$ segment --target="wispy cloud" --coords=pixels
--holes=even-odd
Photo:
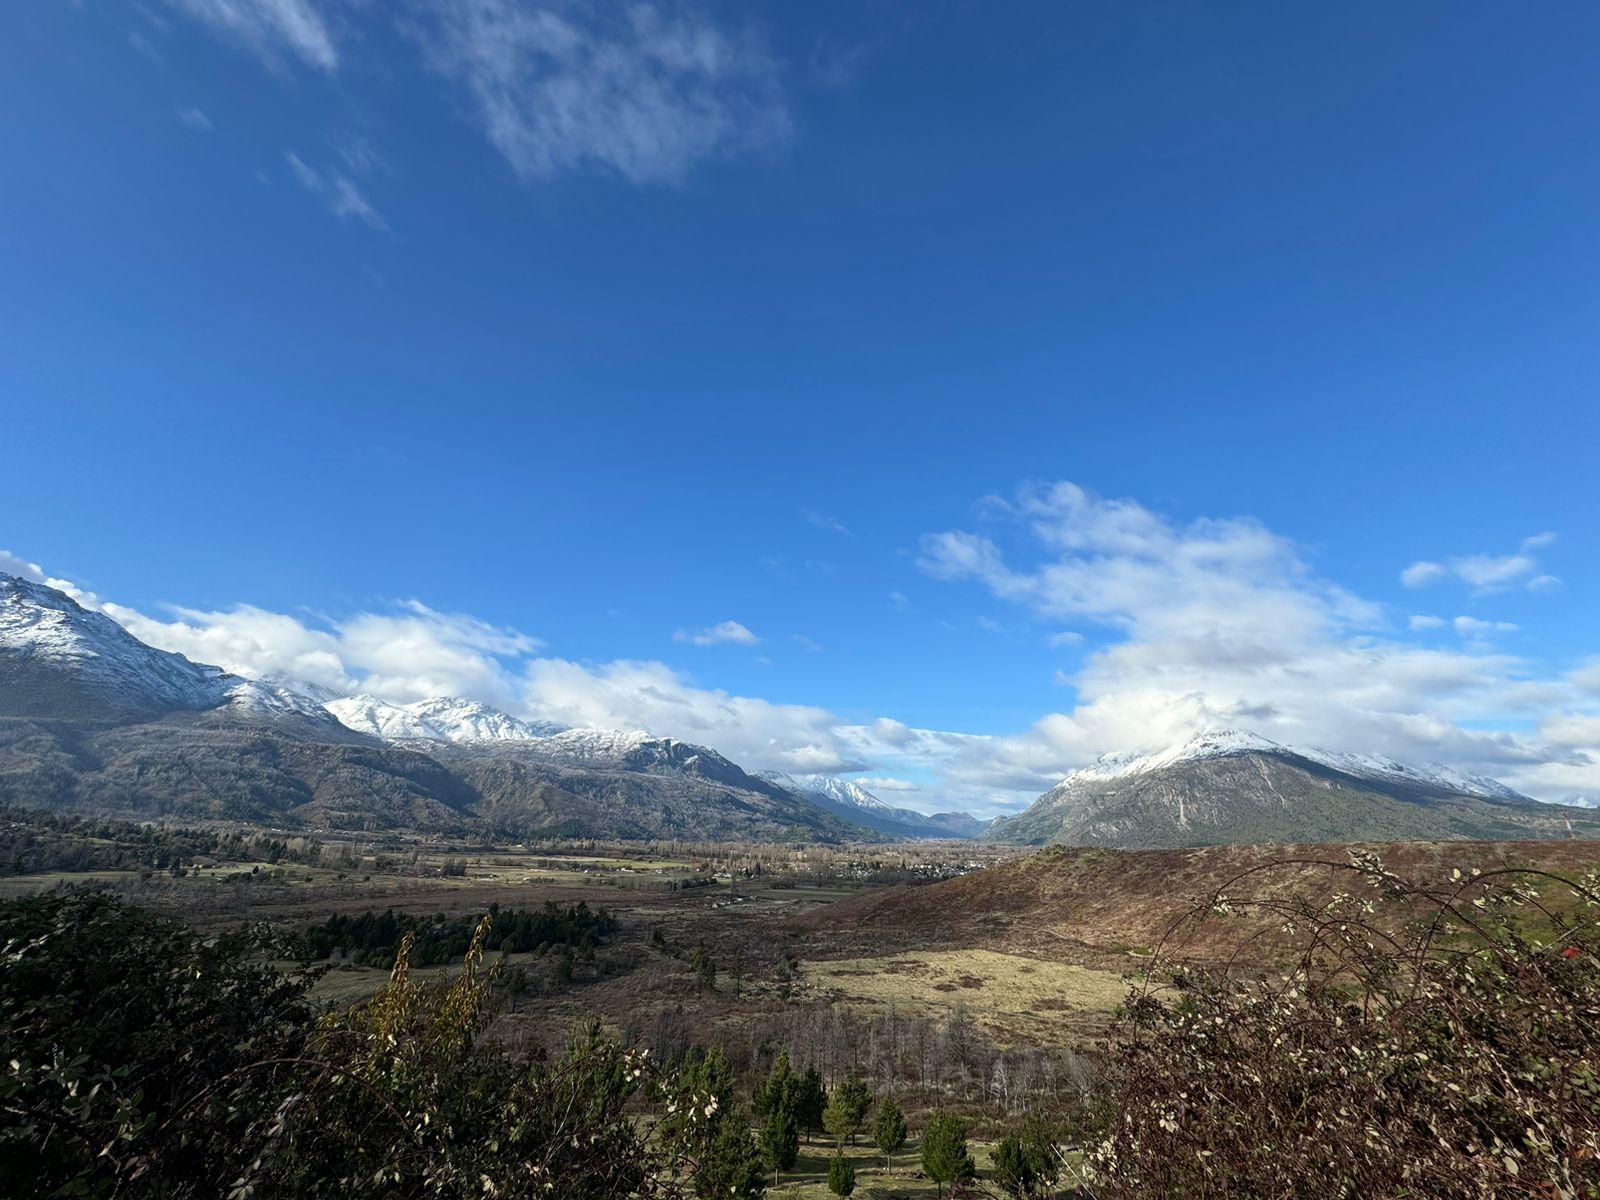
[[[167,0],[172,7],[191,16],[251,51],[269,65],[276,65],[286,53],[311,66],[330,72],[337,68],[339,59],[327,24],[310,0]]]
[[[1420,588],[1450,580],[1465,583],[1479,593],[1490,593],[1520,586],[1535,592],[1547,590],[1559,584],[1559,578],[1549,574],[1537,574],[1539,563],[1535,552],[1553,543],[1558,535],[1552,532],[1543,532],[1524,539],[1515,553],[1501,555],[1477,554],[1453,557],[1442,561],[1420,560],[1412,563],[1401,572],[1401,583],[1410,588]]]
[[[857,778],[852,781],[869,792],[908,792],[918,790],[919,785],[911,781],[889,776],[871,776]]]
[[[285,160],[292,174],[305,190],[322,199],[331,213],[342,219],[356,219],[378,232],[390,232],[388,225],[349,177],[335,170],[320,172],[312,168],[293,152],[285,152]]]
[[[1414,615],[1409,618],[1409,627],[1413,630],[1420,631],[1450,628],[1463,637],[1482,637],[1492,633],[1517,631],[1518,626],[1510,622],[1485,620],[1463,615],[1448,620],[1442,617],[1431,615]]]
[[[179,111],[178,116],[179,121],[187,127],[198,132],[211,132],[214,127],[212,122],[205,112],[197,108],[190,108]]]
[[[739,621],[727,620],[716,625],[695,631],[680,629],[674,633],[674,641],[701,646],[724,644],[756,645],[761,639]]]
[[[462,84],[472,97],[483,132],[522,178],[545,178],[576,169],[602,168],[636,183],[674,183],[699,163],[766,149],[787,140],[791,126],[777,65],[755,34],[726,30],[690,7],[646,4],[523,3],[516,0],[414,0],[412,31],[439,73]]]
[[[812,509],[803,509],[802,514],[809,523],[821,529],[848,537],[854,538],[854,533],[839,520],[823,512]]]

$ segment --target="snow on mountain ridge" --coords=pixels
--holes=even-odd
[[[455,697],[436,697],[398,706],[369,695],[358,695],[327,700],[323,706],[349,728],[391,741],[421,740],[454,742],[497,741],[535,741],[561,732],[566,728],[551,722],[525,721],[481,702]]]
[[[40,658],[71,667],[76,675],[100,689],[109,700],[130,710],[175,710],[202,711],[226,707],[261,716],[293,715],[327,721],[328,716],[316,702],[289,689],[248,680],[211,665],[194,663],[184,656],[148,646],[107,615],[86,608],[60,590],[13,575],[0,573],[0,649],[19,656]]]
[[[836,801],[886,816],[895,816],[901,811],[886,803],[869,791],[851,781],[836,776],[810,775],[803,778],[803,782]]]
[[[1381,779],[1441,788],[1458,794],[1497,799],[1528,799],[1520,793],[1493,778],[1467,775],[1435,762],[1416,768],[1381,755],[1335,752],[1315,747],[1279,744],[1244,730],[1223,729],[1203,731],[1184,742],[1153,753],[1119,753],[1106,755],[1062,780],[1052,792],[1078,781],[1101,781],[1152,772],[1185,762],[1249,753],[1259,753],[1294,756],[1358,777]]]

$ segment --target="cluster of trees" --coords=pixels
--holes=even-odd
[[[355,916],[336,915],[303,931],[297,942],[298,957],[313,961],[326,959],[337,952],[358,963],[385,966],[392,964],[403,940],[409,939],[411,961],[418,965],[436,965],[460,960],[467,950],[483,914],[447,918],[443,913],[425,918],[388,910],[380,914],[370,910]],[[492,903],[488,913],[492,923],[493,947],[503,953],[590,952],[610,939],[619,927],[616,918],[605,909],[591,910],[583,900],[565,908],[547,901],[541,910],[503,909]]]
[[[865,1014],[845,1006],[793,1006],[777,1013],[753,1015],[740,1029],[728,1032],[724,1045],[737,1072],[746,1079],[766,1070],[774,1050],[787,1052],[791,1062],[815,1063],[825,1080],[837,1081],[854,1071],[877,1092],[890,1092],[920,1108],[954,1104],[998,1120],[1017,1117],[1063,1097],[1076,1097],[1091,1085],[1093,1063],[1064,1046],[998,1046],[960,1003],[942,1017],[890,1008]],[[693,1022],[670,1009],[641,1015],[627,1033],[664,1056],[680,1055],[693,1039]]]
[[[61,871],[83,872],[121,870],[171,871],[208,859],[276,865],[284,863],[354,870],[367,860],[348,842],[327,843],[314,836],[280,836],[259,830],[194,828],[65,814],[0,805],[0,867],[15,874]],[[394,865],[380,855],[373,859],[374,865]]]
[[[759,1125],[759,1139],[764,1163],[777,1179],[796,1162],[802,1133],[809,1139],[821,1127],[833,1141],[834,1151],[827,1174],[828,1187],[836,1196],[849,1196],[855,1189],[857,1170],[843,1149],[867,1129],[888,1170],[893,1156],[906,1145],[910,1133],[904,1113],[891,1093],[877,1097],[864,1079],[851,1070],[829,1091],[814,1063],[796,1073],[787,1052],[780,1052],[768,1075],[755,1086],[751,1107]],[[1038,1196],[1058,1179],[1060,1156],[1050,1129],[1039,1117],[1031,1117],[1001,1145],[1001,1154],[996,1160],[995,1182],[1010,1195]],[[977,1173],[968,1146],[968,1124],[954,1113],[936,1109],[928,1119],[922,1136],[920,1159],[923,1173],[941,1188],[973,1179]]]

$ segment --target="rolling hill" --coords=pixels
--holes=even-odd
[[[978,948],[1125,969],[1162,942],[1173,922],[1226,887],[1231,896],[1259,896],[1290,891],[1313,899],[1362,886],[1350,872],[1341,869],[1356,849],[1377,853],[1388,868],[1408,878],[1447,881],[1453,869],[1535,866],[1572,879],[1600,866],[1600,841],[1576,839],[1564,841],[1518,842],[1463,841],[1321,845],[1240,845],[1133,851],[1054,846],[941,882],[876,890],[804,915],[795,924],[817,936],[819,952],[835,958],[854,949],[879,955],[897,950]],[[1235,953],[1248,944],[1267,950],[1280,931],[1281,917],[1249,913],[1205,925],[1200,936],[1186,939],[1184,950],[1191,954]],[[1240,875],[1272,867],[1237,884]]]

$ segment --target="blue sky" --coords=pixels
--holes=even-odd
[[[921,807],[1012,808],[1082,761],[1217,725],[1488,770],[1549,798],[1600,794],[1596,589],[1600,12],[1576,7],[1530,15],[1497,5],[1052,5],[567,5],[530,0],[115,0],[18,6],[0,44],[0,391],[7,495],[0,547],[110,604],[149,639],[256,674],[290,671],[404,700],[443,687],[582,723],[638,724],[717,745],[749,765],[850,771]]]

